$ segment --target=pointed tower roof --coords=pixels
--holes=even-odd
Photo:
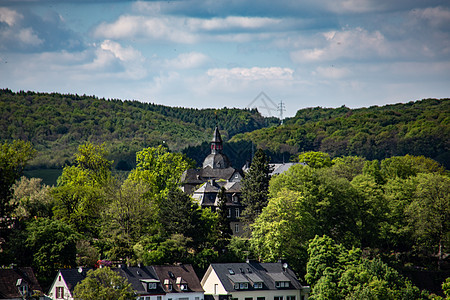
[[[222,140],[218,127],[216,126],[214,131],[213,138],[211,141],[213,143],[222,143]]]
[[[218,128],[216,125],[214,132],[213,137],[211,141],[211,154],[208,155],[205,159],[203,163],[203,168],[210,167],[213,169],[223,169],[227,168],[231,166],[228,157],[222,153],[223,146],[222,145],[222,139]]]

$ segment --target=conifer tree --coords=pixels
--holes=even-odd
[[[266,207],[268,202],[268,192],[271,168],[267,157],[263,150],[258,149],[255,154],[251,165],[248,172],[242,182],[242,202],[246,207],[243,213],[243,220],[247,225],[253,223],[264,207]]]
[[[232,231],[230,226],[230,222],[228,218],[228,210],[226,206],[227,198],[226,199],[225,189],[226,188],[222,187],[219,192],[218,195],[218,227],[221,237],[220,235],[221,245],[219,246],[226,246],[226,244],[228,244],[232,234]]]

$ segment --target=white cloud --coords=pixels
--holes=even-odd
[[[293,79],[293,75],[294,71],[290,68],[272,67],[265,68],[255,67],[250,68],[237,68],[227,69],[223,68],[211,69],[207,71],[208,76],[222,81],[231,79],[232,80],[246,80],[250,81],[261,80],[289,80]]]
[[[332,66],[330,67],[318,67],[313,73],[313,75],[329,79],[341,79],[347,77],[351,75],[351,71],[347,68],[340,68]]]
[[[429,23],[432,27],[436,27],[449,26],[450,22],[450,9],[442,7],[429,7],[424,9],[414,9],[409,13],[412,18],[415,19],[423,20]]]
[[[392,53],[390,49],[389,45],[382,33],[378,31],[370,32],[362,28],[358,28],[350,29],[346,28],[340,31],[323,32],[323,37],[326,44],[323,48],[319,48],[298,50],[291,53],[291,59],[295,62],[307,62],[330,61],[342,58],[347,58],[357,60],[362,60],[377,57],[391,57]]]
[[[200,67],[204,65],[209,61],[210,61],[209,57],[201,53],[195,52],[191,52],[189,53],[183,53],[174,59],[170,60],[166,60],[165,66],[169,68],[178,69],[189,69],[196,68]]]
[[[20,14],[15,11],[5,7],[0,7],[0,22],[6,23],[7,25],[11,27],[17,24],[18,21],[23,19],[23,15]]]
[[[94,36],[101,38],[112,39],[127,39],[136,38],[164,40],[180,43],[193,43],[197,42],[206,34],[208,40],[214,40],[225,41],[223,40],[241,41],[248,40],[252,38],[267,38],[267,35],[255,34],[252,32],[256,30],[267,31],[273,31],[274,27],[282,22],[280,19],[276,19],[263,17],[248,17],[230,16],[223,18],[217,18],[207,19],[169,16],[145,16],[123,15],[118,18],[114,23],[101,23],[94,31]],[[246,33],[248,31],[253,33]]]
[[[25,44],[33,46],[37,46],[42,44],[43,42],[43,40],[38,37],[33,31],[31,28],[25,28],[20,30],[17,36],[20,41]]]

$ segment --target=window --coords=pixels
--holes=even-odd
[[[56,287],[56,298],[59,299],[63,299],[64,297],[64,287]]]
[[[257,300],[265,300],[265,297],[257,297]]]
[[[274,300],[283,300],[283,296],[274,296]]]
[[[182,291],[186,291],[188,289],[187,284],[182,284],[181,283],[180,288]]]
[[[239,218],[240,214],[240,212],[239,208],[236,208],[235,211],[235,217],[238,218]]]
[[[296,297],[294,296],[287,296],[286,299],[289,300],[296,300]]]
[[[253,298],[251,297],[245,297],[245,299],[243,300],[253,300]]]
[[[228,268],[228,271],[230,275],[234,275],[236,273],[230,268]]]
[[[262,289],[263,285],[263,283],[261,282],[255,282],[253,286],[254,289]]]
[[[145,299],[146,300],[150,300],[151,299],[150,296],[146,296]]]
[[[244,289],[248,289],[248,283],[235,283],[234,285],[234,289],[238,290],[238,289],[242,290]]]
[[[172,284],[167,284],[167,289],[168,291],[172,291]]]
[[[248,289],[248,283],[240,283],[240,289]]]
[[[161,300],[162,298],[162,296],[157,296],[157,300]],[[150,297],[149,296],[149,298],[150,298]]]
[[[19,290],[21,294],[22,296],[23,294],[23,296],[28,294],[28,285],[22,285],[21,287],[20,285],[20,290]]]
[[[148,282],[148,287],[149,291],[151,289],[156,289],[156,283],[154,283],[150,282],[149,284]]]
[[[288,288],[289,286],[289,282],[280,281],[280,282],[277,281],[276,283],[276,287],[279,288]]]
[[[239,232],[239,224],[235,224],[235,231],[236,233]]]
[[[230,218],[232,213],[232,211],[230,207],[228,210],[228,216],[226,217]]]

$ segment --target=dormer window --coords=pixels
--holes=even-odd
[[[165,279],[164,281],[164,285],[165,287],[168,291],[172,291],[172,284],[171,284],[169,279]]]
[[[160,281],[156,279],[142,279],[140,280],[144,286],[146,290],[147,291],[152,290],[156,290],[157,288],[157,283]]]
[[[253,284],[253,288],[256,289],[262,289],[263,287],[263,283],[261,282],[256,282]]]
[[[236,283],[234,284],[234,288],[237,290],[241,290],[248,289],[248,283],[244,282],[245,283]]]
[[[228,268],[228,271],[230,275],[234,275],[236,273],[230,268]]]
[[[180,290],[185,291],[189,290],[188,289],[188,288],[187,284],[181,284],[180,286]]]
[[[287,281],[277,281],[276,283],[276,287],[279,288],[289,288],[289,282]]]

